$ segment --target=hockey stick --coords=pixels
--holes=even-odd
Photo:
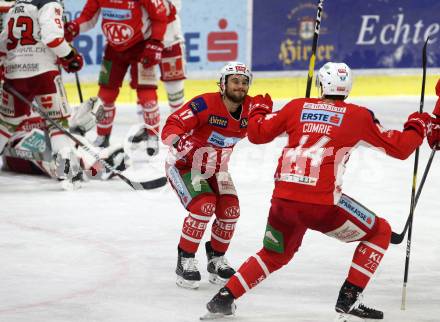
[[[74,73],[75,77],[75,80],[78,93],[80,101],[80,103],[83,103],[83,96],[78,72],[76,72]],[[63,24],[66,24],[67,22],[67,18],[65,14],[64,13],[65,8],[63,0],[60,0],[60,3],[62,7],[63,11]]]
[[[415,197],[415,200],[414,209],[417,205],[417,203],[425,182],[432,163],[435,153],[438,150],[434,149],[433,149],[429,158],[428,162],[426,166],[419,186]],[[412,217],[413,216],[409,215],[405,224],[403,231],[399,234],[392,232],[391,241],[392,244],[400,244],[403,240],[405,236],[409,226]]]
[[[318,40],[319,36],[321,21],[321,17],[323,9],[323,4],[324,0],[318,0],[317,10],[317,14],[315,24],[314,34],[312,47],[312,51],[311,56],[309,62],[309,66],[307,82],[306,93],[306,97],[308,98],[310,97],[311,87],[313,76],[315,65],[316,53]]]
[[[68,131],[62,127],[48,116],[48,115],[38,104],[31,102],[9,85],[5,84],[3,88],[19,99],[24,103],[28,105],[33,107],[40,115],[52,125],[62,132],[91,155],[99,162],[109,171],[118,177],[126,183],[135,190],[146,190],[158,188],[164,186],[167,182],[166,177],[161,177],[149,181],[141,182],[136,182],[131,180],[126,177],[119,171],[115,169],[104,160],[100,158],[98,154],[97,154],[92,150],[85,144],[78,139]]]
[[[401,310],[405,310],[406,302],[406,294],[408,277],[410,256],[411,246],[412,228],[413,218],[415,206],[415,194],[417,178],[417,174],[419,154],[419,148],[416,149],[414,164],[412,188],[411,193],[411,199],[408,229],[407,246],[406,250],[405,267],[402,294]],[[427,51],[427,45],[429,40],[429,36],[428,36],[423,47],[422,56],[422,67],[423,71],[422,78],[422,85],[419,112],[423,113],[425,89],[426,77]]]

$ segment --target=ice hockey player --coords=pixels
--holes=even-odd
[[[4,170],[14,171],[14,172],[30,174],[41,174],[49,176],[56,179],[60,177],[59,170],[56,165],[57,161],[53,156],[51,144],[48,138],[48,128],[43,118],[33,113],[21,122],[5,146],[2,156]],[[77,132],[84,133],[93,128],[96,124],[96,116],[103,113],[103,106],[101,101],[97,97],[92,97],[79,106],[74,107],[72,115],[69,121],[71,128],[71,132]],[[112,173],[107,170],[88,152],[79,147],[72,151],[81,160],[76,166],[80,166],[83,172],[85,178],[92,178],[106,180],[112,177]],[[111,146],[96,152],[101,158],[117,170],[122,171],[126,169],[126,158],[123,148],[118,146]],[[62,187],[67,190],[78,189],[81,185],[80,179],[71,183],[64,180],[62,183]]]
[[[250,141],[256,144],[263,144],[271,141],[283,132],[288,133],[288,143],[282,152],[275,175],[275,184],[262,249],[245,261],[235,274],[207,305],[208,313],[204,319],[233,314],[236,308],[234,301],[291,260],[300,246],[306,229],[312,229],[344,242],[358,242],[346,279],[341,288],[336,303],[337,321],[346,321],[352,317],[364,319],[383,319],[383,313],[362,304],[361,295],[380,263],[390,243],[391,229],[389,223],[341,191],[342,175],[350,154],[358,144],[363,143],[381,149],[392,158],[405,159],[422,143],[425,136],[434,144],[440,141],[439,132],[433,133],[430,129],[435,120],[427,113],[414,113],[409,116],[401,131],[384,129],[370,109],[344,102],[352,89],[352,72],[346,64],[329,62],[320,69],[316,79],[321,98],[304,98],[292,100],[279,111],[272,114],[272,102],[269,96],[257,96],[251,101],[248,135]]]
[[[78,18],[67,23],[65,29],[65,38],[70,41],[81,33],[94,27],[97,22],[100,13],[102,17],[101,25],[103,33],[107,41],[99,78],[99,90],[98,95],[105,105],[105,111],[106,117],[98,123],[95,145],[101,147],[108,147],[115,114],[115,102],[118,96],[125,75],[129,67],[131,79],[130,86],[137,91],[137,103],[142,108],[145,125],[148,130],[147,151],[148,155],[154,155],[158,153],[158,139],[160,115],[157,100],[157,81],[155,71],[155,67],[161,60],[163,48],[163,39],[168,22],[167,11],[162,0],[117,1],[109,0],[88,0]]]
[[[221,92],[206,93],[195,97],[169,116],[162,131],[162,139],[165,144],[170,146],[170,152],[166,164],[166,173],[172,187],[177,194],[182,204],[189,213],[184,221],[178,246],[177,275],[177,285],[186,288],[198,288],[201,276],[196,264],[195,255],[211,217],[215,214],[215,220],[212,225],[210,241],[205,244],[208,262],[209,281],[216,284],[224,284],[235,272],[224,256],[230,244],[240,213],[238,196],[228,169],[228,161],[236,143],[246,136],[250,98],[247,94],[252,78],[249,68],[241,62],[231,62],[222,67],[219,85]]]
[[[184,80],[186,77],[185,72],[184,51],[183,44],[184,40],[181,28],[181,23],[179,14],[181,9],[181,0],[167,0],[163,2],[167,8],[168,23],[164,39],[164,48],[162,54],[162,58],[159,65],[161,76],[160,78],[164,85],[167,94],[168,102],[171,112],[173,112],[182,106],[184,102]],[[134,136],[129,138],[129,141],[136,144],[148,140],[148,134],[144,125]],[[137,105],[138,114],[143,121],[143,110],[141,105]]]
[[[63,21],[62,22],[63,9],[57,0],[17,0],[5,16],[6,26],[0,36],[0,54],[3,58],[5,73],[4,87],[0,108],[0,153],[21,121],[31,113],[30,107],[12,94],[6,88],[13,88],[29,100],[35,100],[46,112],[56,122],[61,126],[67,127],[70,110],[61,78],[58,63],[68,72],[75,72],[80,70],[83,64],[83,59],[74,48],[70,46],[64,38]],[[70,171],[68,176],[64,175],[67,168],[78,169],[78,161],[73,152],[73,143],[65,134],[53,125],[47,124],[52,150],[58,161],[58,179],[71,181],[80,180],[82,175],[80,171],[76,173]]]
[[[186,77],[185,73],[184,50],[184,39],[181,26],[180,14],[181,6],[181,0],[168,0],[164,2],[167,6],[168,18],[168,22],[166,32],[164,38],[164,48],[160,65],[161,81],[163,81],[167,95],[168,103],[172,113],[184,104],[184,80]]]

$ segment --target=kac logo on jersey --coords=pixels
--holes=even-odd
[[[303,109],[301,113],[301,122],[310,122],[323,123],[336,126],[340,126],[342,122],[344,115],[344,114],[328,111],[321,110]]]
[[[102,16],[104,19],[121,21],[124,20],[129,20],[132,18],[132,14],[130,10],[119,9],[111,8],[102,8]]]
[[[207,141],[209,143],[215,146],[221,147],[224,148],[233,146],[238,142],[240,141],[240,138],[234,137],[226,137],[217,132],[213,131]]]
[[[240,124],[240,128],[247,128],[248,126],[248,118],[243,118],[242,120],[241,118]]]
[[[207,109],[208,107],[203,97],[199,97],[199,98],[194,99],[189,105],[193,112],[195,114],[199,113]]]
[[[223,128],[226,128],[228,125],[228,119],[226,118],[215,115],[210,115],[208,121],[209,124],[215,126]]]
[[[134,31],[132,27],[122,23],[108,22],[104,24],[102,28],[104,33],[106,37],[109,41],[110,42],[116,45],[118,45],[122,44],[126,42],[132,38],[134,34]]]

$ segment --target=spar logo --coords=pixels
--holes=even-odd
[[[122,44],[128,41],[133,37],[134,33],[134,31],[132,27],[123,23],[111,22],[106,22],[102,27],[104,33],[106,37],[109,41],[110,42],[116,45]]]

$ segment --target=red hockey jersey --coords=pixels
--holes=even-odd
[[[339,101],[332,103],[318,99],[294,99],[276,113],[265,115],[257,115],[249,120],[248,137],[251,142],[260,144],[269,142],[282,133],[287,131],[288,137],[288,142],[279,160],[275,175],[275,186],[273,197],[311,203],[332,205],[337,203],[341,195],[342,177],[345,169],[345,165],[353,149],[359,145],[364,144],[382,149],[390,156],[401,159],[405,159],[422,143],[423,139],[416,131],[410,130],[400,131],[384,129],[371,111],[363,107]]]
[[[75,21],[80,25],[80,32],[84,32],[94,27],[101,12],[102,18],[101,27],[109,45],[117,51],[122,51],[133,46],[140,41],[150,38],[157,40],[162,41],[168,21],[166,8],[162,0],[139,0],[135,1],[117,0],[88,0],[80,15]]]
[[[209,93],[198,96],[192,99],[179,109],[169,116],[163,129],[161,136],[164,143],[170,145],[174,140],[178,136],[191,143],[195,148],[191,151],[189,156],[185,156],[176,161],[176,166],[189,167],[200,167],[203,171],[211,161],[215,166],[215,171],[226,170],[228,162],[234,146],[247,134],[248,115],[250,100],[250,96],[246,96],[245,100],[241,107],[241,113],[235,118],[232,116],[223,102],[221,94],[217,92],[215,93]],[[192,156],[197,149],[202,148],[207,148],[198,152],[206,151],[205,157],[196,164],[192,164],[193,159]]]

